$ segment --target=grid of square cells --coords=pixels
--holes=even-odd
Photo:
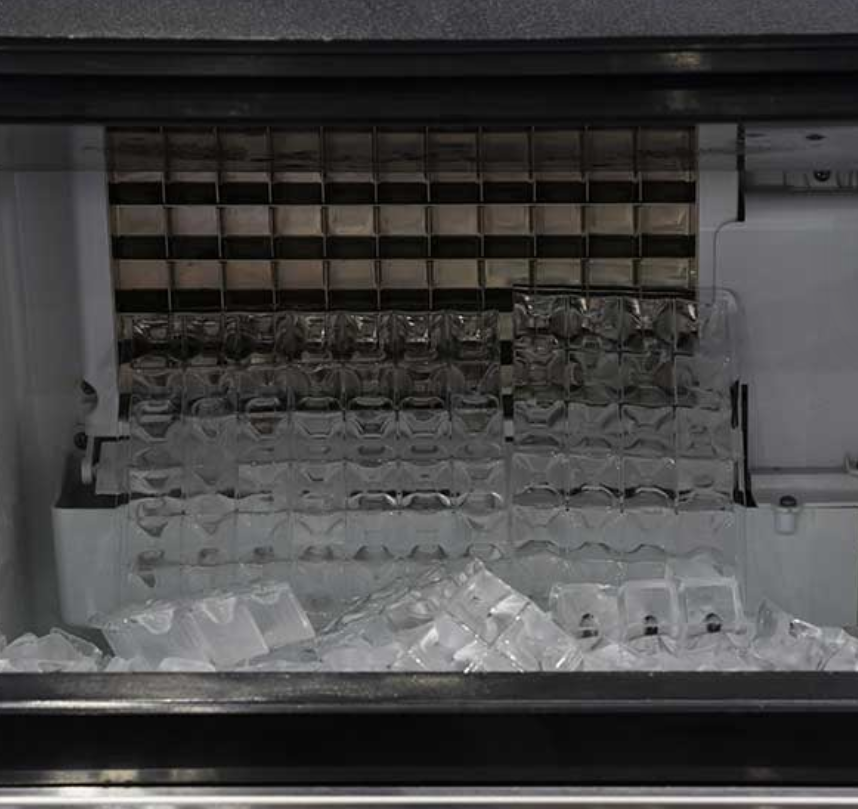
[[[558,129],[423,128],[419,129],[219,129],[115,129],[109,131],[110,191],[117,306],[124,311],[240,310],[244,308],[375,309],[492,308],[509,313],[514,284],[579,286],[586,289],[693,289],[696,281],[696,149],[694,129],[602,128]]]
[[[125,358],[122,370],[130,438],[124,445],[128,508],[127,553],[135,582],[145,589],[133,595],[163,595],[234,582],[236,576],[262,574],[271,565],[308,557],[353,558],[357,553],[405,558],[417,551],[450,558],[464,555],[476,545],[504,546],[507,538],[507,468],[500,380],[500,347],[497,312],[360,313],[339,311],[266,314],[126,315],[122,317]]]
[[[514,345],[514,451],[512,465],[513,536],[564,544],[563,537],[577,536],[578,540],[617,544],[630,551],[642,543],[672,548],[671,531],[688,531],[688,515],[733,510],[741,451],[733,399],[738,372],[734,350],[735,304],[730,294],[719,292],[709,301],[691,301],[680,298],[612,296],[592,297],[567,291],[523,290],[516,293]],[[658,540],[642,541],[650,533]]]

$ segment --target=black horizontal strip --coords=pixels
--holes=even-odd
[[[494,309],[505,312],[512,311],[513,307],[513,291],[511,287],[487,287],[485,290],[485,305],[487,309]]]
[[[169,254],[171,258],[178,259],[198,260],[207,259],[218,259],[220,255],[220,244],[217,236],[171,236],[169,240]]]
[[[117,290],[115,294],[115,302],[116,310],[121,313],[157,313],[169,311],[170,298],[167,289],[148,289],[144,290]]]
[[[226,289],[224,293],[226,308],[234,310],[273,310],[276,300],[273,289]]]
[[[647,257],[680,258],[691,258],[695,256],[696,250],[696,240],[694,236],[684,235],[665,235],[643,234],[641,240],[642,256]]]
[[[224,204],[249,204],[264,205],[270,203],[268,183],[250,182],[230,182],[221,184],[219,190],[220,202]]]
[[[275,183],[272,187],[272,200],[274,204],[287,204],[308,205],[321,204],[323,198],[322,187],[321,183]]]
[[[428,257],[429,243],[425,237],[417,236],[400,236],[394,237],[386,236],[379,239],[379,253],[381,258],[409,258],[418,259]]]
[[[221,291],[217,289],[175,289],[172,296],[174,310],[195,311],[216,311],[221,309],[222,305]]]
[[[634,182],[625,182],[591,181],[589,187],[589,203],[631,203],[637,201],[638,191],[638,185]]]
[[[218,202],[218,189],[216,183],[192,182],[171,182],[166,184],[166,203],[173,205],[212,205]]]
[[[326,309],[326,301],[325,294],[323,289],[280,289],[277,293],[277,305],[279,309],[284,310],[297,309],[307,311],[318,311]]]
[[[586,185],[581,182],[542,181],[536,183],[536,198],[537,202],[554,203],[582,203],[586,201]]]
[[[442,258],[478,258],[480,254],[480,238],[476,236],[434,236],[431,240],[431,251],[433,257]]]
[[[224,258],[238,260],[270,260],[272,256],[271,239],[266,235],[256,236],[229,236],[223,238]]]
[[[696,198],[696,182],[668,181],[644,181],[642,185],[642,201],[647,202],[684,203],[693,203]]]
[[[476,183],[471,183],[437,182],[430,185],[430,198],[432,202],[449,204],[476,203],[480,201],[480,186]]]
[[[330,290],[330,304],[331,308],[344,310],[361,311],[373,310],[377,308],[378,300],[378,292],[374,289],[363,289],[340,289]]]
[[[484,236],[484,253],[487,258],[530,258],[533,254],[533,239],[528,235],[521,236]]]
[[[285,259],[321,259],[324,255],[324,240],[320,237],[285,237],[279,236],[274,238],[274,252],[276,258]]]
[[[355,237],[333,236],[328,238],[327,243],[328,257],[338,259],[371,259],[376,257],[376,240],[372,237]]]
[[[618,235],[590,235],[588,240],[589,246],[589,258],[632,258],[637,256],[638,245],[636,236]]]
[[[422,183],[390,182],[383,182],[378,185],[378,201],[383,204],[421,204],[428,202],[428,189],[426,184]]]
[[[112,249],[113,257],[117,259],[157,260],[167,258],[167,252],[165,237],[156,235],[154,236],[113,236],[112,241]]]
[[[534,192],[533,186],[527,182],[502,182],[486,181],[483,185],[483,200],[488,203],[527,203],[533,200]]]
[[[432,291],[432,304],[434,309],[454,309],[464,311],[476,311],[482,308],[482,294],[479,289],[471,288],[437,288]]]
[[[163,185],[159,182],[123,182],[109,184],[109,200],[112,205],[159,205],[163,203]]]
[[[332,182],[325,185],[325,199],[328,204],[373,204],[375,200],[375,186],[371,183],[336,183]]]
[[[383,310],[427,311],[430,306],[430,297],[428,289],[392,289],[382,288],[380,292],[380,305]]]
[[[585,252],[585,239],[581,236],[567,236],[548,235],[536,237],[536,251],[537,257],[550,258],[578,258],[583,256]]]

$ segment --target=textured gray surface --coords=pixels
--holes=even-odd
[[[144,0],[0,0],[0,36],[16,37],[254,40],[417,40],[421,39],[484,40],[658,36],[679,37],[858,33],[858,3],[849,0],[619,0],[399,0]]]

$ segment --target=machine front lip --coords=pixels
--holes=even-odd
[[[373,713],[524,714],[735,714],[816,713],[849,714],[858,712],[858,677],[850,673],[797,672],[702,673],[614,672],[607,673],[527,674],[293,674],[271,673],[164,674],[5,674],[0,677],[0,714],[98,715],[139,714]]]

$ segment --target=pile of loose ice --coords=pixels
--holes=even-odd
[[[349,672],[500,672],[825,670],[858,671],[858,640],[841,630],[818,628],[764,602],[753,622],[746,619],[735,577],[702,559],[666,565],[659,576],[626,579],[616,584],[560,580],[531,598],[508,583],[515,571],[472,560],[433,567],[410,579],[395,581],[347,608],[337,620],[316,632],[288,582],[267,582],[195,597],[135,605],[100,620],[98,626],[114,655],[104,654],[97,645],[56,629],[42,637],[27,634],[0,649],[0,672],[140,672],[144,671]]]

